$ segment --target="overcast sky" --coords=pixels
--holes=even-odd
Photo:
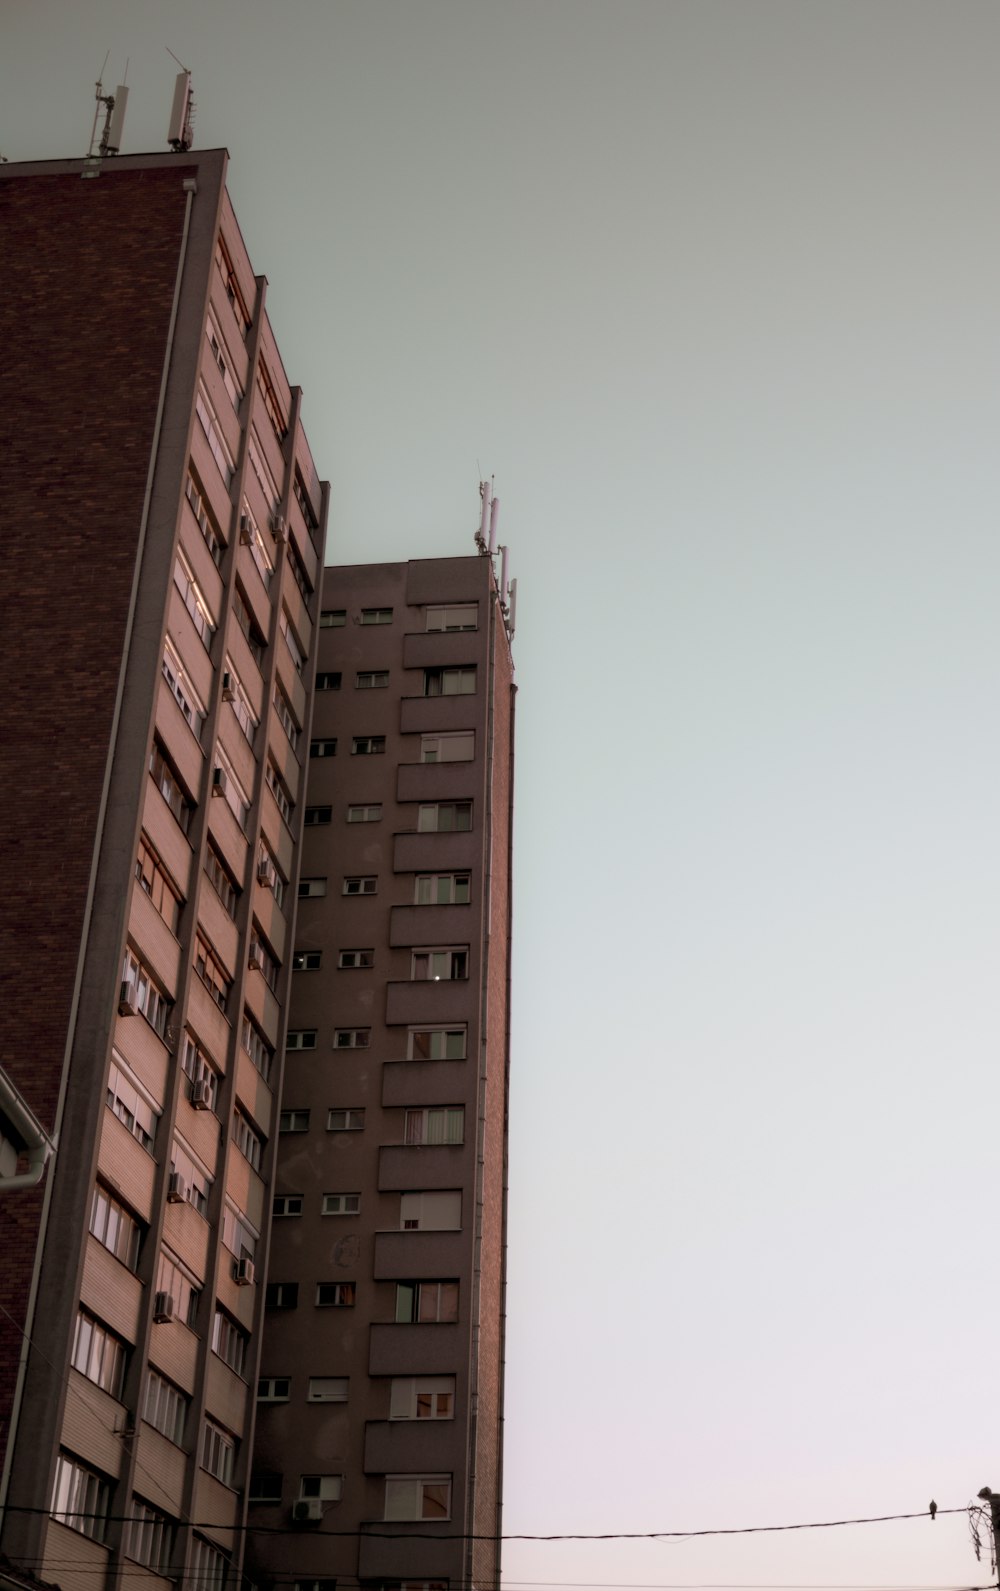
[[[112,90],[130,57],[125,153],[164,148],[177,54],[194,71],[197,146],[230,149],[230,190],[292,381],[304,386],[306,432],[332,493],[329,562],[472,553],[480,473],[493,474],[519,592],[517,827],[506,1528],[511,1533],[690,1531],[962,1507],[984,1482],[1000,1487],[997,1348],[1000,697],[1000,7],[992,0],[282,0],[2,0],[0,148],[10,161],[85,154],[100,61]],[[982,1586],[963,1515],[906,1523],[666,1544],[509,1544],[508,1583]]]

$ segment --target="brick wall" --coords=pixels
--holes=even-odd
[[[134,564],[185,205],[178,169],[119,171],[106,162],[100,176],[19,174],[15,166],[0,169],[0,524],[3,528],[3,577],[0,595],[0,665],[4,682],[0,731],[0,1063],[47,1128],[54,1119]],[[41,1202],[40,1191],[0,1193],[0,1459],[5,1444],[21,1337],[12,1320],[23,1325]]]

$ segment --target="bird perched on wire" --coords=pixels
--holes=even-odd
[[[936,1501],[932,1499],[929,1505],[929,1511],[932,1521],[935,1519],[938,1508]]]

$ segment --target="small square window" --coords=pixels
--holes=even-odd
[[[248,1495],[249,1500],[255,1502],[276,1504],[281,1502],[283,1477],[280,1473],[272,1472],[254,1472],[251,1477]]]
[[[258,1380],[257,1397],[257,1402],[289,1402],[291,1381],[289,1377],[263,1377]]]
[[[271,1282],[266,1285],[265,1292],[265,1307],[269,1309],[293,1309],[297,1307],[298,1297],[298,1282]]]
[[[360,823],[380,821],[382,816],[382,803],[371,803],[363,805],[349,805],[347,811],[347,823]]]
[[[376,671],[359,671],[356,676],[356,689],[372,689],[387,688],[389,683],[389,675],[388,670],[380,670]]]
[[[299,1195],[275,1195],[273,1199],[272,1212],[275,1217],[296,1217],[302,1215],[303,1203],[303,1197]]]
[[[310,1112],[307,1108],[297,1110],[282,1110],[279,1117],[279,1131],[283,1133],[301,1133],[309,1130]]]
[[[361,1193],[329,1193],[322,1196],[322,1215],[356,1215],[360,1213],[361,1205]]]
[[[331,628],[344,627],[346,623],[346,610],[328,610],[321,610],[320,619],[320,628]]]
[[[327,892],[327,878],[313,877],[311,878],[301,878],[298,887],[298,898],[316,898],[325,896]]]
[[[292,959],[292,971],[318,970],[321,965],[322,951],[303,951],[294,951]]]
[[[340,951],[338,959],[338,967],[342,970],[355,970],[370,969],[374,963],[374,948],[362,948],[360,949],[347,949]]]
[[[333,1048],[338,1049],[366,1049],[370,1046],[371,1038],[371,1028],[358,1028],[350,1029],[344,1028],[334,1030]]]
[[[365,1119],[365,1108],[333,1108],[328,1111],[327,1130],[332,1131],[358,1131],[364,1129]]]
[[[286,1051],[314,1050],[317,1046],[317,1030],[289,1030],[286,1041]]]
[[[327,758],[332,757],[336,754],[337,744],[336,738],[328,738],[324,739],[310,739],[310,758]]]
[[[317,826],[330,824],[332,820],[332,806],[324,805],[322,806],[306,806],[304,816],[304,826]]]
[[[318,672],[316,676],[316,690],[339,690],[341,686],[341,671]]]
[[[342,892],[344,896],[351,896],[374,895],[377,891],[377,876],[348,876],[344,878]]]
[[[352,755],[381,755],[385,753],[386,747],[386,736],[375,736],[369,735],[352,737]]]
[[[339,1283],[318,1283],[316,1287],[316,1307],[354,1308],[356,1299],[356,1284],[352,1282],[341,1282]]]

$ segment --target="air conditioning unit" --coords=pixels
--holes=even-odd
[[[190,1094],[190,1101],[194,1109],[199,1110],[211,1109],[211,1086],[208,1080],[200,1078],[192,1083]]]
[[[225,770],[220,767],[213,768],[212,787],[212,795],[225,797],[228,789],[228,778]]]
[[[137,1014],[138,1010],[138,998],[134,984],[127,979],[121,983],[118,1010],[120,1015],[125,1016]]]
[[[153,1320],[157,1323],[167,1323],[173,1319],[175,1308],[173,1296],[168,1292],[157,1292],[154,1297],[153,1312]]]
[[[254,539],[248,515],[243,512],[240,516],[239,528],[240,542],[244,545],[251,545]]]
[[[222,700],[232,702],[235,698],[235,691],[233,673],[229,670],[224,670],[222,677]]]
[[[259,882],[265,885],[269,888],[273,888],[276,876],[274,865],[268,858],[262,858],[258,860],[257,874],[257,878]]]
[[[171,1172],[168,1179],[167,1198],[168,1202],[174,1203],[185,1202],[187,1198],[187,1182],[180,1172]]]
[[[243,1256],[237,1263],[234,1269],[234,1278],[237,1284],[243,1286],[253,1284],[255,1277],[255,1264],[249,1257]]]
[[[323,1519],[323,1508],[322,1501],[317,1498],[299,1498],[292,1506],[292,1520],[297,1523],[318,1522]]]
[[[256,942],[252,942],[249,948],[248,959],[248,967],[252,970],[263,970],[263,957],[260,945]]]
[[[272,532],[276,543],[282,543],[286,541],[287,537],[287,529],[285,517],[280,514],[276,514],[271,521]]]

